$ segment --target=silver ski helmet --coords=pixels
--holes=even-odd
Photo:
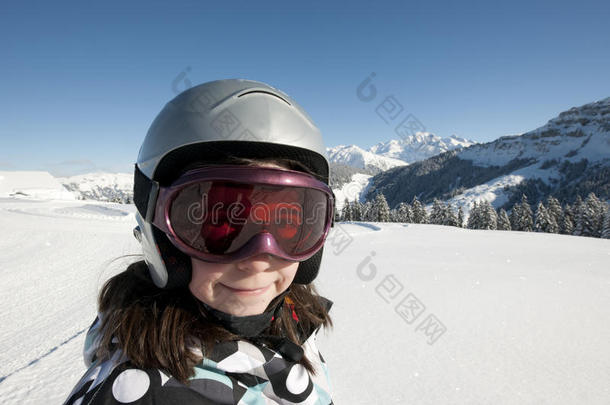
[[[307,167],[317,178],[329,185],[329,162],[320,132],[306,112],[286,94],[262,82],[239,79],[228,79],[209,82],[188,89],[167,103],[152,123],[140,148],[134,175],[134,202],[137,208],[136,219],[138,224],[135,233],[142,246],[143,254],[153,280],[159,288],[173,288],[188,285],[191,277],[191,258],[176,248],[162,231],[152,224],[157,194],[159,185],[168,186],[192,162],[220,163],[232,157],[260,159],[267,158],[285,158],[295,160]],[[313,281],[318,273],[323,251],[322,247],[315,255],[299,264],[294,283],[307,284]]]

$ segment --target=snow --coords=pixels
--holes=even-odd
[[[508,202],[509,196],[505,190],[506,187],[511,187],[517,185],[523,181],[525,177],[524,175],[515,173],[498,177],[487,182],[465,190],[460,194],[446,201],[456,209],[461,206],[466,221],[469,215],[470,210],[475,202],[488,201],[496,209]],[[425,207],[430,211],[432,204],[429,204]]]
[[[403,404],[407,403],[456,404],[610,404],[610,293],[610,241],[573,236],[495,231],[478,231],[431,225],[364,223],[337,223],[328,239],[317,284],[321,293],[333,300],[334,330],[320,335],[318,345],[329,365],[336,404]],[[132,235],[134,206],[96,202],[0,198],[0,226],[4,231],[0,243],[0,305],[1,343],[0,372],[0,404],[61,404],[85,369],[81,353],[86,330],[95,317],[96,293],[105,280],[139,257],[127,257],[111,261],[119,256],[139,253],[139,247]],[[424,307],[416,318],[399,304],[408,296]],[[423,321],[437,318],[437,330]]]
[[[489,143],[476,145],[463,150],[457,154],[461,159],[472,160],[474,164],[485,167],[490,166],[502,166],[514,159],[535,159],[540,161],[556,159],[577,162],[584,159],[594,162],[607,160],[610,155],[610,97],[600,101],[573,108],[548,121],[545,125],[518,136],[506,136]]]
[[[0,171],[0,197],[15,197],[38,200],[51,199],[74,200],[75,196],[72,192],[68,191],[60,182],[49,173],[45,171]]]
[[[69,177],[62,177],[57,179],[64,184],[69,183],[76,183],[82,191],[92,191],[98,187],[115,187],[121,189],[133,189],[133,173],[110,173],[100,172],[98,173],[92,173],[77,175]]]
[[[610,377],[610,315],[606,308],[610,301],[609,241],[557,235],[494,231],[476,231],[431,225],[376,224],[377,230],[355,224],[341,224],[341,233],[352,237],[352,242],[342,250],[325,249],[319,289],[334,299],[335,330],[320,344],[334,379],[336,403],[525,404],[608,404],[610,400],[607,381]],[[409,325],[394,309],[409,292],[418,298],[427,307],[421,317]],[[435,315],[448,330],[430,346],[427,336],[416,328],[426,315]],[[370,282],[359,276],[358,268],[377,272]],[[398,290],[403,289],[387,303],[388,291]],[[398,287],[384,289],[387,284]]]
[[[363,169],[372,166],[380,169],[384,171],[394,167],[407,165],[407,163],[401,160],[379,155],[369,151],[367,151],[355,145],[340,145],[332,148],[327,148],[327,152],[332,163],[336,163],[343,164],[357,168]]]
[[[358,168],[376,167],[384,171],[394,167],[407,165],[453,149],[467,147],[476,143],[454,135],[447,138],[440,137],[428,132],[418,132],[413,135],[407,136],[398,140],[394,139],[377,144],[366,150],[354,145],[340,145],[326,149],[331,163],[339,163]]]
[[[0,228],[4,230],[0,243],[0,277],[2,288],[0,304],[5,310],[0,314],[2,355],[0,365],[0,403],[28,403],[35,404],[60,403],[80,376],[83,366],[81,354],[85,330],[93,320],[97,290],[107,277],[125,267],[126,260],[110,261],[118,256],[137,252],[139,247],[131,235],[135,220],[133,206],[105,203],[85,204],[81,201],[34,201],[0,198]]]
[[[334,194],[335,194],[337,211],[341,212],[346,197],[351,202],[358,200],[359,201],[366,192],[368,185],[369,187],[370,179],[374,176],[358,173],[352,175],[350,182],[345,184],[339,189],[333,189]]]
[[[58,179],[65,187],[73,191],[79,195],[81,199],[91,199],[100,201],[129,202],[133,200],[133,173],[113,173],[98,172],[58,178]]]
[[[410,163],[426,159],[435,155],[455,149],[460,148],[465,148],[475,144],[476,142],[472,141],[453,135],[447,138],[442,138],[434,134],[427,132],[419,132],[397,140],[393,140],[383,143],[379,143],[370,148],[369,151],[380,155],[397,159]]]
[[[465,190],[461,193],[446,201],[451,204],[456,209],[461,206],[463,211],[465,220],[467,220],[471,209],[474,202],[488,201],[494,208],[498,209],[509,201],[510,194],[504,189],[516,186],[526,179],[532,178],[536,178],[540,179],[548,184],[552,179],[559,179],[560,175],[555,168],[545,169],[540,169],[540,163],[535,164],[513,171],[511,174],[500,176],[484,183]],[[430,210],[433,204],[429,204],[425,207]]]

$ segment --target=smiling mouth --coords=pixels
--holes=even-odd
[[[226,285],[224,284],[220,284],[224,287],[233,293],[237,294],[248,295],[256,295],[261,294],[267,291],[271,284],[264,287],[252,289],[248,289],[234,288]]]

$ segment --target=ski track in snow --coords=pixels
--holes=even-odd
[[[46,353],[39,357],[31,361],[26,365],[16,370],[5,376],[0,376],[0,383],[9,377],[35,364],[46,357],[50,355],[58,349],[63,346],[67,344],[74,339],[79,337],[87,332],[88,328],[83,329],[59,344],[59,345],[52,348]]]
[[[561,235],[492,231],[477,231],[431,225],[368,223],[336,223],[326,245],[317,287],[320,292],[335,302],[331,313],[335,325],[332,331],[321,333],[318,344],[330,370],[336,404],[401,403],[462,404],[610,404],[610,312],[610,268],[610,241]],[[105,280],[139,257],[114,258],[139,252],[139,247],[132,235],[134,207],[115,204],[74,201],[32,201],[0,198],[0,227],[5,231],[0,241],[0,307],[0,346],[0,404],[39,404],[62,403],[85,370],[81,354],[86,330],[95,317],[96,294]],[[407,322],[396,309],[409,293],[425,307],[419,316]],[[433,314],[447,329],[432,345],[420,324]]]
[[[346,222],[341,222],[341,225],[344,226],[349,224],[358,227],[360,227],[376,231],[381,231],[382,229],[381,227],[370,222],[344,221]],[[354,231],[350,231],[350,235],[354,233]]]
[[[121,255],[139,253],[137,242],[128,238],[134,225],[128,218],[133,218],[132,207],[115,204],[85,204],[81,201],[61,201],[31,202],[20,200],[1,199],[0,204],[0,227],[6,231],[0,241],[0,277],[2,284],[1,304],[4,310],[0,312],[2,355],[0,363],[0,403],[61,403],[79,377],[83,364],[80,354],[84,339],[84,333],[95,317],[96,293],[105,279],[125,266],[126,259],[110,262]]]

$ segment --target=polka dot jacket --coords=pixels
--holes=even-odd
[[[101,322],[98,317],[87,334],[84,353],[85,363],[89,368],[70,394],[64,405],[157,404],[233,404],[244,405],[291,404],[326,405],[332,403],[327,367],[315,344],[316,333],[312,334],[302,347],[306,356],[313,364],[316,370],[315,375],[310,375],[302,365],[287,360],[273,350],[244,341],[234,341],[217,344],[210,356],[197,365],[188,385],[184,385],[172,377],[157,369],[142,369],[135,367],[118,349],[106,362],[93,361],[98,339],[97,330]]]

